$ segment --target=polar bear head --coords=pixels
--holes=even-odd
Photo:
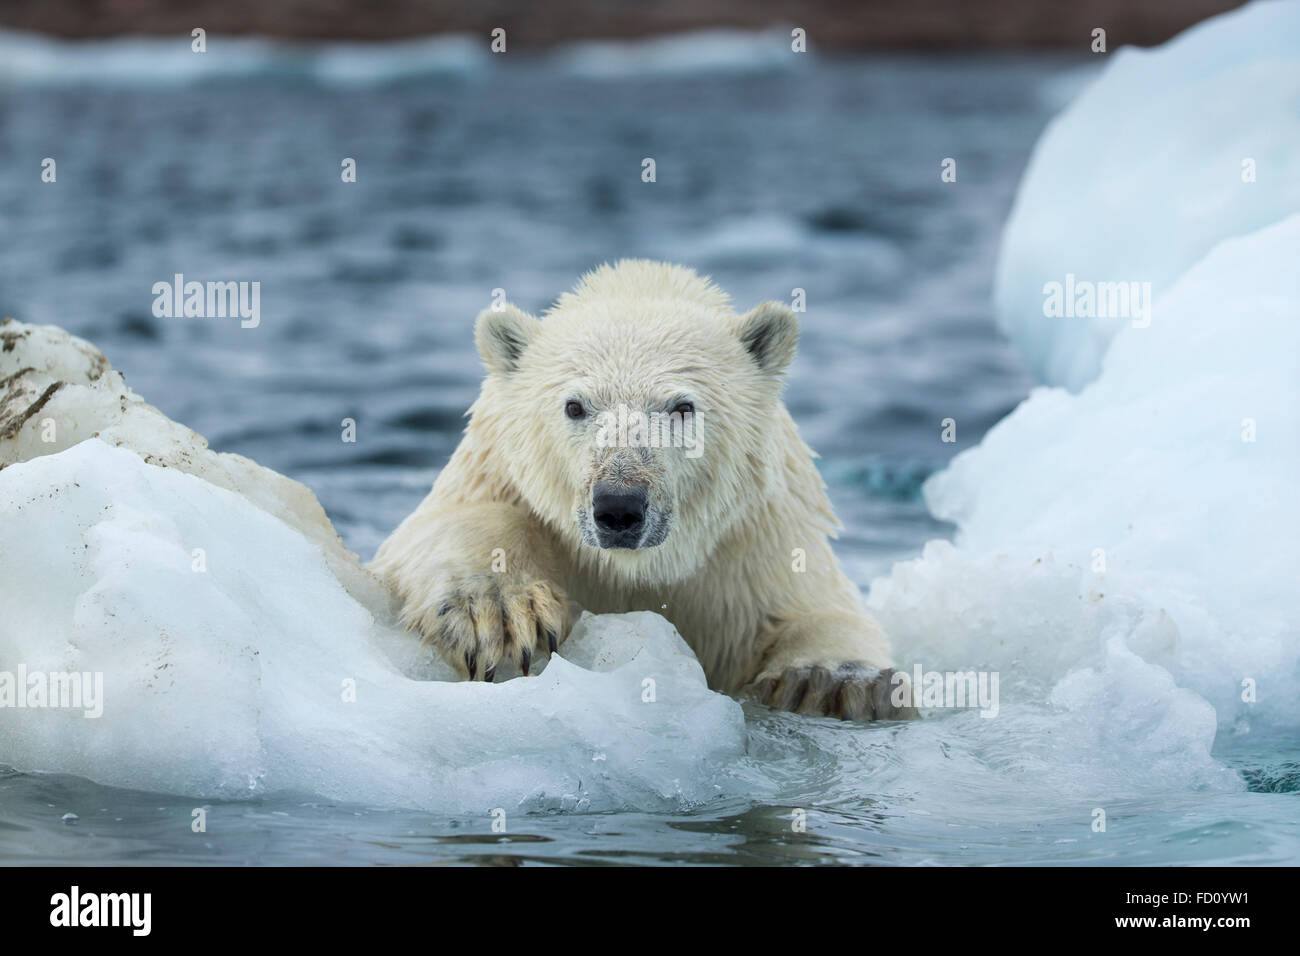
[[[685,577],[706,561],[721,536],[765,507],[773,469],[781,466],[789,433],[780,394],[782,374],[795,353],[798,331],[796,315],[782,303],[766,303],[741,316],[732,311],[725,293],[687,268],[641,260],[626,260],[588,273],[540,319],[506,303],[485,310],[476,322],[476,342],[489,373],[472,411],[473,422],[508,471],[505,481],[577,554],[630,581],[657,583]]]

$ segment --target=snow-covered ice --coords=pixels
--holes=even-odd
[[[265,510],[281,518],[319,545],[329,564],[353,596],[375,610],[387,605],[390,600],[375,580],[361,570],[356,556],[346,549],[314,494],[305,486],[241,455],[213,452],[204,437],[166,416],[135,393],[95,346],[57,327],[31,325],[7,319],[0,322],[0,468],[32,458],[57,453],[91,437],[136,451],[146,462],[194,474],[220,487],[238,492]]]
[[[1292,725],[1299,721],[1300,600],[1291,582],[1300,566],[1300,514],[1293,486],[1300,467],[1300,306],[1293,270],[1300,242],[1300,215],[1245,237],[1229,239],[1183,276],[1157,304],[1168,321],[1120,331],[1107,354],[1100,378],[1078,394],[1042,388],[925,487],[932,512],[959,525],[958,546],[935,543],[924,561],[903,563],[872,593],[896,638],[915,653],[952,655],[967,640],[966,654],[990,654],[1047,680],[1101,652],[1095,637],[1116,618],[1130,618],[1142,655],[1214,704],[1221,721],[1264,720]],[[1258,703],[1243,702],[1241,681],[1251,677],[1258,685]],[[938,623],[946,608],[960,619]],[[1057,584],[1035,596],[1050,578]]]
[[[203,438],[142,401],[94,347],[57,329],[7,322],[0,329],[0,489],[0,672],[102,674],[102,715],[86,719],[83,709],[0,707],[0,762],[22,770],[70,772],[104,784],[213,798],[297,792],[354,802],[470,813],[492,808],[671,809],[705,800],[717,793],[711,768],[745,750],[740,705],[708,690],[699,663],[669,624],[653,613],[584,619],[537,677],[489,684],[461,682],[393,618],[391,598],[341,543],[310,490],[243,457],[212,452]]]
[[[1052,122],[1036,146],[1005,229],[996,277],[995,300],[998,323],[1019,346],[1027,364],[1042,381],[1077,390],[1096,377],[1108,345],[1127,317],[1066,320],[1044,316],[1044,285],[1071,276],[1086,282],[1149,282],[1156,298],[1169,292],[1179,277],[1227,237],[1245,235],[1300,211],[1300,5],[1290,0],[1259,0],[1193,27],[1163,46],[1149,49],[1124,48],[1108,53],[1102,75]],[[1165,305],[1155,312],[1155,322],[1180,321]]]
[[[1008,723],[1017,722],[1017,701],[1052,714],[1054,765],[1092,765],[1093,783],[1108,776],[1181,788],[1232,784],[1210,755],[1217,733],[1290,732],[1300,723],[1300,597],[1293,583],[1300,564],[1300,510],[1293,485],[1300,472],[1300,184],[1292,174],[1300,163],[1300,3],[1257,3],[1204,24],[1156,51],[1119,54],[1101,79],[1052,125],[1035,154],[1007,229],[998,284],[1000,320],[1032,367],[1058,386],[1041,388],[923,489],[932,513],[957,524],[955,543],[935,542],[873,584],[869,601],[909,665],[1000,670]],[[1069,272],[1096,279],[1151,278],[1156,286],[1150,325],[1043,316],[1043,281]],[[1256,158],[1260,179],[1246,184],[1240,176],[1241,157]]]
[[[449,681],[446,669],[415,657],[415,639],[380,622],[342,588],[314,542],[238,495],[176,470],[147,465],[136,453],[93,440],[0,471],[0,660],[10,669],[104,674],[103,715],[95,720],[74,709],[0,709],[0,762],[28,770],[59,770],[111,785],[215,798],[299,791],[354,802],[466,812],[492,809],[681,807],[713,796],[709,765],[744,751],[740,705],[707,689],[701,669],[680,637],[656,614],[623,615],[583,623],[537,677],[492,684]],[[653,701],[643,701],[646,680],[654,681]]]

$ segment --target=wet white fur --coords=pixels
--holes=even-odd
[[[780,398],[783,371],[794,356],[798,320],[784,304],[766,303],[743,316],[732,311],[725,293],[687,268],[634,259],[595,269],[539,319],[510,306],[480,315],[475,333],[488,370],[462,441],[426,498],[381,547],[372,566],[400,596],[407,624],[432,637],[449,587],[483,589],[494,583],[516,592],[541,579],[595,613],[653,609],[667,616],[695,650],[713,687],[729,692],[790,667],[858,662],[872,668],[889,666],[889,642],[861,606],[858,590],[838,566],[830,546],[837,524],[813,458]],[[601,550],[582,542],[576,514],[590,505],[591,484],[611,463],[610,451],[595,447],[594,412],[621,404],[650,411],[683,398],[695,404],[703,452],[693,460],[674,447],[622,462],[650,483],[651,504],[672,510],[672,529],[663,545],[643,550]],[[565,403],[578,397],[594,413],[580,424],[566,418]],[[795,571],[797,549],[805,554],[806,571]],[[762,346],[757,357],[744,344],[747,336]]]

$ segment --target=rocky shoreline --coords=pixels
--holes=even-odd
[[[1106,29],[1109,47],[1158,44],[1207,17],[1241,5],[1239,0],[1092,0],[1084,4],[1039,0],[879,0],[806,0],[797,4],[784,0],[668,0],[639,4],[612,3],[607,0],[566,0],[534,5],[511,0],[483,0],[473,3],[450,0],[303,0],[275,3],[203,0],[181,4],[160,0],[20,0],[0,6],[0,29],[31,31],[70,38],[186,33],[199,26],[216,35],[260,35],[281,38],[379,40],[447,33],[488,34],[499,26],[507,31],[509,49],[543,49],[582,39],[636,37],[722,27],[756,29],[781,24],[805,28],[812,46],[829,50],[885,49],[1052,48],[1088,50],[1094,28]]]

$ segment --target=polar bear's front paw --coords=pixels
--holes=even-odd
[[[901,702],[910,700],[910,691],[895,684],[893,668],[876,669],[857,663],[845,663],[836,665],[813,665],[789,667],[777,672],[761,674],[748,689],[752,696],[772,708],[808,715],[837,717],[844,720],[863,721],[913,718],[917,716],[916,708]]]
[[[524,675],[529,674],[535,648],[545,648],[552,653],[569,632],[570,618],[567,597],[561,589],[543,580],[490,572],[451,580],[425,603],[416,624],[426,643],[433,643],[443,658],[471,680],[479,676],[491,683],[501,661],[516,661]]]

